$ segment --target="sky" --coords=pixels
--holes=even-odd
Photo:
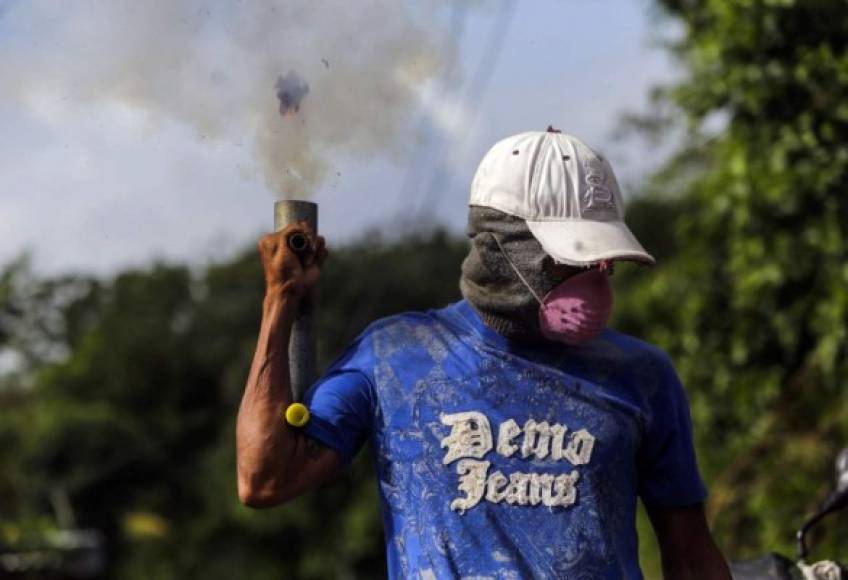
[[[86,272],[104,275],[157,260],[184,261],[199,265],[232,257],[272,227],[274,199],[304,197],[319,203],[320,229],[332,249],[377,229],[388,237],[439,224],[460,233],[465,223],[469,184],[480,158],[494,142],[513,133],[555,126],[603,150],[611,161],[628,196],[665,156],[637,140],[620,141],[614,134],[622,112],[644,110],[651,86],[671,81],[678,74],[669,55],[656,42],[668,29],[646,0],[553,0],[438,3],[432,0],[299,3],[259,0],[240,2],[201,0],[131,2],[127,0],[0,0],[0,219],[0,266],[27,251],[36,270],[45,273]],[[309,87],[299,109],[282,118],[274,88],[276,77],[292,71]]]

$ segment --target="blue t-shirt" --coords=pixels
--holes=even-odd
[[[532,346],[511,341],[486,327],[465,300],[439,310],[398,315],[373,323],[345,352],[305,397],[312,416],[305,433],[339,452],[349,462],[367,439],[374,450],[385,529],[389,577],[425,579],[459,578],[640,579],[635,521],[637,494],[649,506],[676,507],[701,503],[707,495],[696,466],[687,398],[667,355],[651,345],[609,329],[580,348],[556,343]]]

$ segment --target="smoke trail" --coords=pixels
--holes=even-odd
[[[247,134],[254,139],[255,157],[269,187],[283,196],[303,196],[315,189],[338,155],[380,155],[403,149],[406,140],[398,139],[423,83],[437,74],[453,48],[433,45],[437,33],[422,12],[412,14],[403,2],[373,0],[308,2],[257,0],[250,2],[221,2],[206,0],[70,0],[58,3],[51,0],[13,0],[0,15],[6,37],[0,55],[0,73],[7,96],[33,111],[46,101],[62,104],[71,115],[79,107],[118,103],[146,113],[150,119],[175,120],[192,128],[200,135],[240,142]]]

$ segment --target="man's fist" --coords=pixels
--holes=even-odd
[[[315,286],[320,276],[320,269],[328,255],[324,238],[315,234],[306,222],[301,221],[290,225],[281,231],[265,235],[258,241],[258,247],[263,266],[266,286],[266,295],[281,294],[299,300]],[[296,252],[290,248],[288,241],[290,237],[297,234],[304,236],[307,241],[306,248],[300,252]]]

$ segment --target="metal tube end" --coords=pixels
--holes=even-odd
[[[306,251],[309,246],[309,242],[307,237],[299,232],[296,232],[288,236],[287,243],[290,249],[296,253],[300,254]]]

